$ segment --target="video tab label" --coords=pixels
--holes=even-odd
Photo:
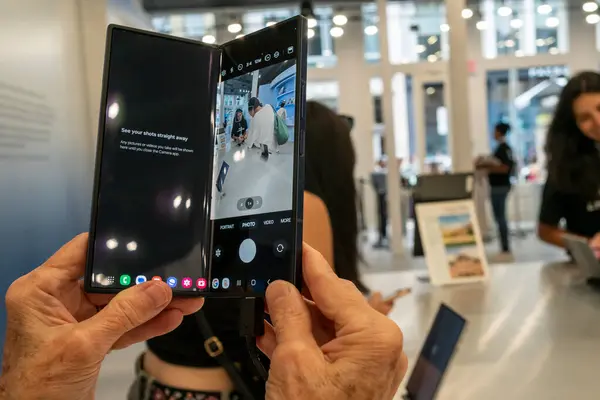
[[[265,220],[263,221],[263,225],[267,226],[268,225],[273,225],[275,224],[275,220],[271,219],[267,220]]]
[[[256,228],[258,224],[257,224],[256,220],[249,220],[245,221],[242,221],[240,224],[240,228],[243,229],[252,229]]]

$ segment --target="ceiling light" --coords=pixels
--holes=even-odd
[[[545,22],[546,26],[550,28],[554,28],[558,27],[560,22],[558,18],[556,17],[548,17]]]
[[[111,250],[112,250],[118,247],[118,242],[116,239],[112,238],[106,241],[106,247]]]
[[[426,93],[429,95],[431,95],[435,94],[436,91],[434,87],[429,87],[426,89]]]
[[[537,8],[537,12],[542,15],[547,15],[551,13],[552,11],[552,6],[546,3],[542,3],[544,4],[540,4]]]
[[[137,242],[133,241],[127,243],[126,247],[128,251],[132,252],[137,250],[138,244],[137,246]]]
[[[524,55],[524,51],[522,50],[516,50],[514,54],[515,54],[516,57],[523,57]]]
[[[599,8],[597,3],[594,1],[591,1],[584,3],[582,7],[585,12],[595,12]]]
[[[419,54],[421,54],[425,52],[426,50],[426,46],[422,45],[417,45],[416,48],[416,52]]]
[[[216,40],[215,36],[209,34],[202,37],[202,42],[209,44],[213,44],[217,41]]]
[[[345,25],[348,21],[348,19],[345,15],[341,14],[337,14],[339,15],[335,15],[332,20],[335,25],[341,26]]]
[[[513,48],[515,45],[515,41],[511,39],[509,39],[505,41],[505,46],[508,48]]]
[[[507,17],[511,15],[512,15],[513,11],[510,7],[504,5],[504,6],[499,7],[497,13],[498,11],[498,15],[503,17]]]
[[[244,34],[238,34],[237,36],[236,34],[236,39],[237,39],[241,38],[245,36]]]
[[[600,16],[597,14],[590,14],[586,16],[586,22],[589,24],[597,24],[599,21],[600,23]]]
[[[474,14],[472,10],[468,8],[464,8],[466,9],[463,9],[461,14],[464,19],[468,19],[472,18]]]
[[[178,208],[181,205],[182,201],[182,197],[179,195],[175,197],[173,201],[173,206],[174,208]]]
[[[427,61],[432,63],[437,61],[438,59],[438,57],[432,54],[427,57]]]
[[[547,45],[551,45],[555,43],[556,41],[557,40],[553,37],[548,37],[545,41]]]
[[[276,21],[269,21],[266,23],[266,27],[270,27],[276,24]]]
[[[549,49],[549,53],[553,55],[556,55],[560,53],[558,48],[557,47],[553,47]]]
[[[315,28],[317,25],[318,24],[316,19],[313,17],[310,18],[309,17],[307,22],[308,28]]]
[[[441,32],[448,32],[450,30],[450,26],[447,24],[444,24],[440,25],[440,28]]]
[[[536,40],[536,43],[535,41],[537,47],[542,47],[546,45],[546,41],[543,39],[540,38]]]
[[[372,36],[378,33],[378,27],[374,25],[368,25],[370,26],[366,26],[364,30],[364,33],[369,36]]]
[[[523,24],[523,22],[521,19],[515,18],[511,20],[510,23],[511,28],[515,29],[519,29],[522,28]]]
[[[315,36],[315,32],[314,29],[310,29],[310,27],[307,32],[307,36],[309,40],[310,39],[314,37]]]
[[[185,206],[188,210],[191,206],[191,198],[189,198],[186,201]]]
[[[478,21],[476,24],[476,28],[479,30],[486,30],[488,26],[487,21]]]
[[[242,25],[236,22],[237,23],[233,23],[228,26],[228,31],[231,33],[238,33],[242,31]]]
[[[330,33],[332,37],[337,38],[341,37],[344,33],[344,29],[338,26],[335,26],[331,28]]]

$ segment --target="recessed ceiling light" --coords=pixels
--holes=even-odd
[[[466,8],[462,10],[461,14],[464,19],[468,19],[472,18],[474,14],[472,10],[470,8]]]
[[[314,28],[316,27],[318,23],[317,20],[313,17],[310,18],[309,17],[307,22],[308,28]]]
[[[307,32],[307,36],[309,40],[310,39],[314,37],[315,36],[315,32],[314,29],[310,29],[310,27]]]
[[[595,12],[599,8],[597,3],[594,1],[591,1],[584,3],[582,7],[585,12]]]
[[[521,19],[515,18],[511,20],[510,23],[511,28],[515,29],[519,29],[523,26],[523,22]]]
[[[345,15],[341,14],[338,14],[334,16],[332,20],[335,25],[341,26],[345,25],[348,21],[348,19]]]
[[[504,5],[498,8],[498,15],[503,17],[507,17],[511,15],[512,15],[513,11],[512,8],[509,7]]]
[[[597,14],[590,14],[586,16],[586,22],[589,24],[596,24],[600,22],[600,16]]]
[[[213,44],[217,41],[216,40],[215,36],[209,34],[202,37],[202,42],[209,44]]]
[[[556,17],[548,17],[545,23],[547,27],[552,28],[558,27],[560,23],[559,19]]]
[[[241,32],[242,28],[242,25],[238,23],[233,23],[228,26],[228,31],[231,33],[237,33]]]
[[[331,28],[330,33],[332,37],[337,38],[341,37],[344,33],[344,29],[338,26],[335,26]]]
[[[487,21],[478,21],[476,24],[476,28],[479,30],[486,30],[488,26]]]
[[[447,24],[444,24],[440,25],[440,28],[441,32],[448,32],[450,30],[450,26]]]
[[[370,26],[366,26],[364,30],[364,33],[369,36],[372,36],[378,33],[378,27],[374,25],[368,25]]]
[[[551,13],[552,12],[552,8],[550,4],[544,3],[545,4],[540,4],[537,8],[537,12],[542,15],[547,15]]]

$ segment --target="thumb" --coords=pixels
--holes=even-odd
[[[91,318],[81,323],[80,327],[98,341],[100,345],[108,351],[121,336],[152,319],[168,306],[172,298],[172,291],[165,282],[150,281],[143,284],[129,288],[121,292],[109,302],[107,306]]]

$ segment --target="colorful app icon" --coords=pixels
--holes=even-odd
[[[219,280],[218,278],[214,278],[212,282],[212,288],[214,289],[218,289],[219,287]]]
[[[156,281],[162,281],[162,278],[159,276],[155,276],[151,278],[153,279],[151,280]]]
[[[131,278],[130,276],[125,274],[120,276],[120,284],[123,286],[129,286],[131,283]]]
[[[192,288],[192,279],[188,277],[184,277],[182,280],[182,284],[183,288],[187,289]]]
[[[202,290],[206,289],[207,285],[207,280],[204,278],[198,278],[196,282],[196,284],[197,288]]]
[[[230,286],[230,282],[229,278],[223,278],[222,283],[223,290],[224,289],[228,289]]]
[[[147,281],[147,280],[146,276],[142,275],[138,275],[135,280],[136,284],[137,285],[141,284]]]
[[[173,277],[169,277],[167,280],[167,284],[172,288],[176,288],[177,286],[178,281],[177,278]]]

